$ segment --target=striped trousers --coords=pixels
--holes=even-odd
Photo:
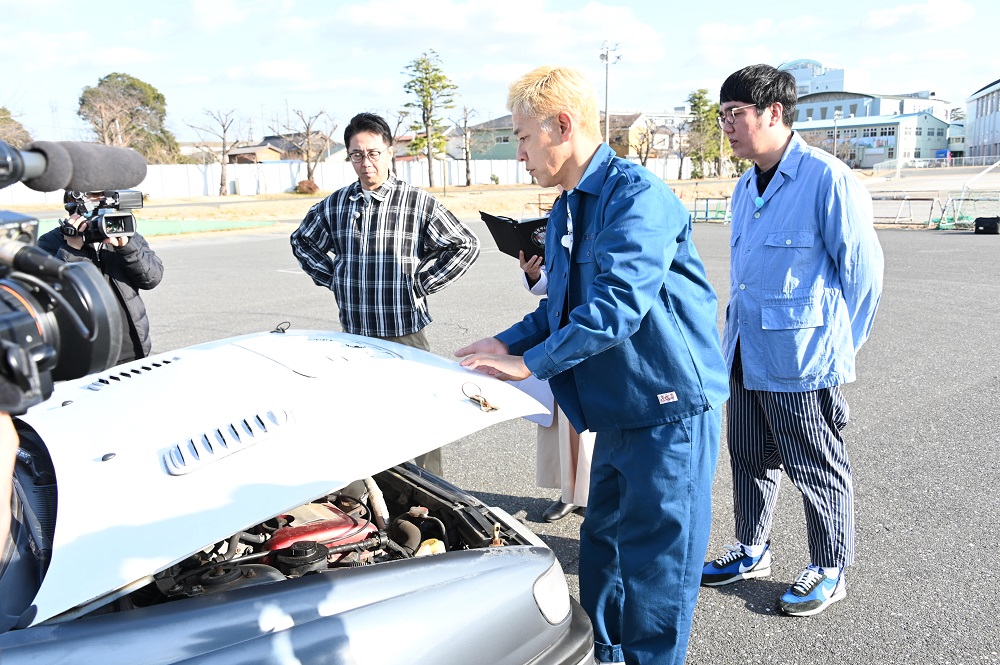
[[[802,494],[805,513],[811,563],[824,567],[848,567],[854,560],[855,540],[852,471],[842,431],[849,419],[849,407],[838,386],[811,391],[787,393],[747,390],[744,385],[740,351],[737,347],[730,376],[727,431],[733,481],[736,536],[740,542],[749,545],[763,545],[769,538],[783,469]]]

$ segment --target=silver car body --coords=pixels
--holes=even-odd
[[[542,405],[512,386],[460,367],[457,363],[401,345],[341,333],[294,331],[248,335],[162,354],[58,386],[50,399],[21,418],[48,450],[59,490],[50,558],[41,583],[18,628],[0,635],[2,662],[195,662],[224,656],[235,662],[316,663],[408,662],[589,663],[589,622],[569,596],[559,562],[537,537],[501,509],[490,509],[443,481],[402,462],[503,420],[544,412]],[[409,497],[432,506],[466,536],[447,553],[302,575],[279,576],[256,561],[238,566],[242,580],[215,593],[186,594],[167,602],[115,610],[133,594],[167,586],[168,573],[195,556],[233,566],[223,544],[245,531],[363,479],[373,479],[400,504]],[[492,525],[497,547],[481,547]],[[492,409],[469,399],[481,395]]]

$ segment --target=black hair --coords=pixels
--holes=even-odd
[[[781,70],[766,64],[759,64],[746,67],[730,75],[720,87],[720,104],[735,101],[755,104],[758,116],[768,107],[775,102],[781,103],[783,108],[782,120],[784,125],[790,128],[794,121],[797,98],[797,90],[795,78],[790,72]]]
[[[376,114],[370,113],[359,113],[352,118],[345,129],[344,136],[344,140],[345,146],[349,148],[351,140],[356,134],[364,132],[381,136],[388,147],[392,147],[393,141],[392,134],[388,124],[383,118]]]

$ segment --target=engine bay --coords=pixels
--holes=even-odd
[[[152,580],[114,593],[56,619],[55,622],[84,615],[123,611],[255,585],[273,583],[312,574],[335,574],[357,568],[471,549],[533,544],[492,514],[486,506],[450,484],[407,463],[355,482],[307,504],[300,505],[210,545],[154,575]],[[42,447],[32,445],[30,434],[22,433],[22,444],[15,483],[22,514],[14,516],[17,528],[12,530],[19,554],[0,570],[0,590],[6,589],[4,582],[19,574],[41,583],[56,534],[54,517],[58,498],[56,481]],[[0,614],[17,615],[7,606]],[[30,597],[22,591],[20,604]]]
[[[119,601],[119,609],[143,606],[179,597],[188,597],[315,573],[329,573],[347,569],[474,548],[527,544],[516,532],[503,530],[501,521],[492,521],[485,506],[467,504],[466,499],[428,481],[420,470],[407,464],[354,483],[317,501],[302,505],[217,543],[158,574],[154,582]]]

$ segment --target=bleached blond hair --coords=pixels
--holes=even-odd
[[[585,137],[601,141],[600,118],[597,95],[593,86],[578,70],[568,67],[547,65],[536,68],[510,85],[507,106],[511,112],[538,119],[546,129],[551,129],[551,124],[560,112],[569,112],[574,118],[578,128]]]

